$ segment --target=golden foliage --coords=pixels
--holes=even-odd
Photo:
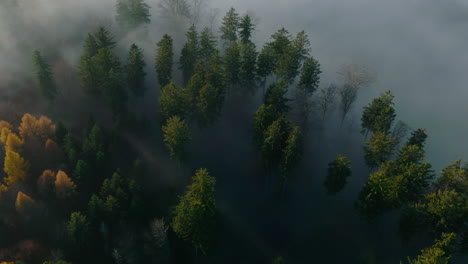
[[[8,177],[4,178],[5,183],[10,186],[11,185],[26,178],[28,167],[29,169],[29,162],[28,162],[17,153],[13,151],[7,151],[6,154],[4,164],[4,170]]]
[[[53,137],[55,134],[55,124],[48,117],[42,116],[38,119],[27,113],[22,116],[21,123],[18,129],[21,136],[25,141],[32,137],[36,137],[40,139],[43,143],[49,138]]]
[[[14,127],[8,122],[3,120],[0,120],[0,130],[6,127],[7,128],[11,129],[10,130]]]
[[[55,184],[55,189],[57,197],[64,199],[74,195],[76,187],[76,186],[66,173],[61,170],[59,170],[56,175]]]
[[[22,192],[18,192],[17,197],[15,203],[15,207],[17,211],[18,212],[22,214],[26,213],[31,210],[34,205],[34,200],[30,197]]]
[[[7,141],[8,137],[9,134],[12,133],[11,129],[7,127],[5,127],[1,129],[0,140],[1,143],[5,145]]]
[[[55,172],[51,170],[45,170],[38,179],[37,184],[38,190],[41,195],[46,196],[52,193],[54,189],[55,184],[56,176]]]
[[[48,138],[45,144],[45,149],[47,156],[48,161],[54,165],[55,163],[60,161],[63,157],[63,152],[59,145],[54,141]]]
[[[24,141],[19,138],[15,133],[9,133],[6,142],[5,147],[5,151],[9,151],[20,152],[24,144]]]

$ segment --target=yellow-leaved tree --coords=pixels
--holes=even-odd
[[[41,142],[45,142],[49,138],[53,137],[55,134],[55,125],[48,117],[42,116],[38,119],[28,113],[27,113],[22,116],[20,127],[18,128],[20,136],[26,141],[34,137],[38,138]]]
[[[12,151],[7,151],[5,156],[4,165],[4,170],[7,175],[7,176],[4,180],[6,184],[10,186],[11,185],[19,181],[23,181],[26,177],[28,168],[29,168],[29,163],[16,152]]]
[[[7,137],[6,143],[5,146],[5,151],[13,151],[18,153],[21,151],[24,144],[24,141],[18,137],[15,133],[9,133]]]

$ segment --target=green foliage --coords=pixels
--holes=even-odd
[[[33,62],[34,70],[36,74],[36,78],[38,82],[40,90],[43,96],[50,100],[54,100],[56,96],[57,92],[56,86],[53,79],[53,73],[51,67],[44,59],[39,51],[34,51],[33,56]]]
[[[416,145],[420,147],[421,148],[423,148],[426,140],[427,139],[427,135],[425,129],[420,128],[415,130],[411,133],[411,137],[408,140],[407,145]]]
[[[315,92],[319,85],[320,79],[320,74],[322,73],[320,69],[320,64],[317,60],[312,57],[308,57],[305,61],[302,67],[298,87],[308,94],[313,94],[311,93]]]
[[[371,175],[359,194],[358,208],[363,215],[371,219],[389,210],[398,208],[410,202],[413,202],[421,198],[429,186],[430,181],[433,177],[430,164],[422,162],[424,155],[424,151],[415,145],[410,146],[404,146],[400,151],[396,161],[388,161],[382,164],[379,170]]]
[[[224,89],[221,87],[217,87],[207,82],[201,89],[199,93],[197,107],[201,125],[202,124],[211,123],[219,116],[223,105],[224,99]]]
[[[366,163],[369,167],[373,168],[381,164],[389,158],[393,153],[395,147],[395,143],[393,138],[388,134],[384,132],[378,132],[373,134],[369,141],[365,142],[364,150],[365,154],[365,159]]]
[[[90,233],[90,224],[86,216],[79,212],[75,212],[71,213],[70,218],[67,224],[67,232],[68,236],[72,242],[73,242],[79,247],[84,247],[87,242],[87,239]]]
[[[240,81],[240,77],[241,59],[241,48],[238,42],[237,41],[233,41],[228,47],[225,52],[224,61],[226,83],[230,85],[236,85]]]
[[[468,201],[463,195],[452,190],[438,190],[428,194],[422,200],[414,203],[405,208],[402,215],[401,224],[403,230],[410,231],[424,229],[436,234],[443,232],[458,232],[464,229],[466,220],[468,216]]]
[[[265,78],[272,74],[275,68],[275,59],[273,55],[273,50],[271,46],[267,45],[262,48],[262,49],[258,56],[258,63],[257,61],[258,72],[257,72],[259,76]]]
[[[173,58],[173,39],[169,35],[165,34],[162,38],[157,44],[157,54],[155,60],[155,68],[161,89],[171,82],[172,78]]]
[[[293,126],[290,130],[289,134],[286,140],[281,160],[279,166],[282,175],[286,180],[288,174],[301,159],[303,150],[303,141],[302,134],[298,126]]]
[[[137,96],[144,96],[145,90],[146,90],[144,82],[145,82],[145,78],[146,74],[144,68],[146,65],[143,55],[142,51],[137,45],[133,44],[132,45],[129,52],[127,64],[125,68],[126,72],[127,85],[133,93]]]
[[[199,37],[195,25],[192,25],[189,29],[186,35],[187,40],[182,49],[181,54],[179,61],[180,68],[182,72],[184,83],[186,83],[193,74],[195,66],[197,62],[199,53]]]
[[[89,34],[85,41],[83,54],[80,58],[79,65],[79,73],[81,80],[81,85],[87,93],[98,96],[104,96],[108,98],[109,104],[115,118],[124,114],[126,111],[127,94],[123,84],[124,76],[122,67],[118,58],[114,55],[112,50],[116,44],[108,31],[103,27],[99,27],[97,31],[93,34]]]
[[[247,44],[247,43],[251,42],[251,38],[252,34],[255,29],[255,26],[250,15],[246,14],[240,19],[239,28],[239,35],[240,39],[243,44]]]
[[[451,252],[456,240],[456,233],[442,233],[441,238],[437,240],[435,244],[429,247],[422,250],[420,254],[415,258],[417,259],[411,260],[408,256],[408,264],[450,264],[449,260],[451,259]]]
[[[221,28],[220,29],[221,35],[221,39],[225,41],[230,44],[231,43],[237,40],[237,33],[239,26],[240,22],[240,18],[239,15],[233,7],[231,7],[229,11],[226,14],[223,19]]]
[[[186,193],[180,198],[180,202],[175,209],[171,225],[175,233],[184,240],[188,241],[196,248],[205,252],[212,243],[214,232],[216,213],[215,188],[216,179],[210,175],[206,169],[198,169],[192,179],[192,184],[188,186]]]
[[[200,49],[199,51],[200,59],[205,62],[209,61],[210,59],[217,51],[216,47],[217,45],[216,39],[212,32],[209,28],[205,27],[201,33],[200,36]]]
[[[285,118],[283,114],[268,127],[264,134],[264,139],[261,150],[264,161],[267,168],[272,168],[278,165],[282,159],[283,151],[285,148],[285,143],[288,137],[291,125]]]
[[[177,86],[172,82],[162,88],[161,94],[159,98],[159,105],[160,111],[162,118],[162,120],[166,120],[172,116],[176,115],[181,117],[185,117],[188,112],[188,100],[185,92],[182,88]]]
[[[151,7],[142,0],[118,0],[116,7],[117,11],[116,20],[121,26],[125,26],[131,29],[135,28],[141,25],[150,23],[150,16],[149,9]]]
[[[240,64],[239,75],[240,83],[245,86],[250,87],[254,85],[257,72],[257,53],[256,49],[255,44],[249,41],[241,43],[240,50]]]
[[[182,160],[186,153],[185,149],[187,144],[189,144],[191,140],[190,135],[189,129],[185,121],[178,116],[173,116],[168,119],[166,124],[162,128],[164,136],[164,141],[170,153],[170,158],[175,159]]]
[[[351,176],[351,165],[350,167],[351,161],[347,158],[341,155],[328,164],[328,168],[326,180],[325,180],[324,184],[329,194],[335,194],[342,190],[345,186],[347,182],[347,178]]]
[[[105,179],[100,190],[99,195],[93,195],[90,200],[88,206],[88,213],[93,222],[100,221],[105,221],[110,224],[115,224],[116,220],[125,221],[131,219],[137,219],[140,212],[141,205],[140,192],[140,188],[134,179],[129,178],[122,176],[120,170],[118,170],[110,177]]]
[[[466,167],[462,168],[461,165],[461,160],[457,160],[442,170],[442,173],[435,183],[435,188],[441,190],[453,190],[464,194],[468,192],[468,171]]]
[[[254,116],[253,125],[253,132],[254,136],[253,136],[255,144],[260,148],[263,144],[265,136],[265,132],[270,125],[276,120],[280,117],[280,112],[276,111],[273,105],[262,104],[256,112]]]
[[[393,107],[393,99],[394,97],[390,91],[387,91],[379,97],[373,100],[369,105],[364,107],[364,110],[362,115],[361,120],[362,133],[372,132],[373,133],[379,132],[388,133],[396,117],[395,110]]]
[[[288,105],[289,99],[285,97],[288,90],[288,84],[284,81],[280,81],[272,84],[270,86],[266,92],[264,100],[264,103],[268,105],[272,105],[276,111],[283,113],[288,112],[290,108]]]

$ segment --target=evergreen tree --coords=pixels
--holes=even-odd
[[[276,120],[280,117],[280,112],[276,111],[273,105],[262,104],[256,112],[254,116],[253,125],[253,132],[254,136],[253,137],[255,144],[259,147],[261,147],[264,141],[264,134],[268,127]]]
[[[216,181],[214,177],[210,176],[206,169],[198,169],[192,179],[192,184],[188,186],[186,193],[180,198],[180,202],[175,209],[175,215],[172,221],[171,225],[175,233],[184,240],[189,241],[196,249],[200,249],[204,254],[212,243],[216,218],[216,203],[214,194]]]
[[[422,250],[420,254],[415,258],[417,259],[411,260],[408,256],[408,264],[449,264],[450,262],[451,256],[454,246],[456,242],[456,233],[442,233],[440,239],[436,240],[435,244],[429,247]]]
[[[176,86],[175,84],[171,82],[162,89],[159,101],[160,115],[161,113],[162,120],[166,120],[172,116],[176,115],[182,117],[182,118],[187,116],[189,108],[188,107],[189,102],[187,97],[184,91],[181,87]]]
[[[285,143],[281,160],[279,166],[283,179],[287,179],[288,174],[301,159],[302,157],[303,145],[303,141],[302,134],[298,125],[291,128]]]
[[[420,128],[418,129],[417,129],[411,133],[411,136],[406,144],[407,145],[415,145],[421,148],[423,148],[426,140],[427,139],[427,135],[425,131],[425,129]]]
[[[240,58],[241,49],[238,42],[237,41],[233,41],[227,49],[224,58],[225,75],[226,81],[227,84],[233,86],[239,83],[240,79],[241,57]]]
[[[366,142],[364,147],[365,157],[366,164],[371,168],[373,168],[379,165],[388,159],[393,153],[395,146],[395,142],[393,138],[389,135],[383,132],[378,132],[373,134],[369,141]]]
[[[251,42],[251,38],[252,34],[255,29],[255,25],[253,23],[251,16],[247,14],[246,14],[240,19],[239,28],[239,36],[242,43],[245,44]]]
[[[90,224],[86,216],[79,212],[73,212],[70,216],[70,218],[67,225],[67,232],[69,237],[72,242],[80,248],[82,248],[86,247],[87,240],[90,233]]]
[[[225,41],[230,45],[233,42],[237,40],[237,33],[239,28],[240,20],[239,14],[236,11],[232,6],[229,11],[226,14],[223,19],[222,25],[220,29],[221,35],[221,39]]]
[[[290,108],[288,105],[289,99],[285,97],[288,89],[288,85],[287,83],[283,81],[272,83],[265,94],[264,103],[268,105],[273,105],[276,111],[283,113],[287,112]]]
[[[256,77],[257,71],[257,53],[256,48],[254,43],[248,41],[243,43],[240,47],[240,67],[239,76],[240,82],[243,86],[250,87],[254,85]]]
[[[262,156],[264,160],[266,167],[270,169],[280,164],[286,144],[291,127],[291,124],[287,121],[283,115],[271,124],[267,129],[264,134],[264,141],[261,148],[262,152]]]
[[[321,71],[319,62],[312,57],[308,57],[305,61],[302,68],[299,82],[298,87],[302,90],[304,91],[303,95],[309,95],[315,92],[319,85]]]
[[[347,178],[351,175],[351,166],[350,168],[351,161],[345,157],[341,155],[328,164],[328,168],[326,180],[325,180],[324,184],[329,194],[335,194],[342,190],[345,186],[347,182]]]
[[[57,92],[56,86],[53,79],[53,75],[51,67],[44,59],[39,51],[34,51],[33,56],[33,64],[40,90],[43,96],[50,100],[54,100],[56,96]]]
[[[155,60],[155,68],[161,89],[171,82],[172,78],[173,58],[173,39],[169,35],[166,34],[162,37],[161,41],[157,43],[157,54]]]
[[[262,83],[265,84],[266,80],[266,78],[272,74],[276,66],[275,65],[275,59],[273,53],[273,49],[270,45],[266,44],[262,49],[258,56],[258,60],[257,64],[258,70],[258,76],[262,78],[263,78]]]
[[[189,132],[189,128],[184,120],[177,116],[173,116],[168,119],[166,124],[162,128],[163,133],[164,137],[164,141],[169,151],[171,158],[181,160],[185,157],[186,153],[185,149],[187,144],[189,144],[191,140]]]
[[[199,52],[201,60],[207,63],[217,50],[216,48],[217,44],[215,36],[214,36],[212,31],[207,27],[205,27],[201,33],[200,36],[200,50]]]
[[[198,112],[200,116],[200,123],[205,124],[213,122],[220,114],[223,105],[224,99],[224,91],[222,87],[217,87],[209,83],[207,83],[200,89],[197,105]]]
[[[187,40],[182,49],[181,54],[179,61],[180,68],[182,72],[184,83],[187,83],[189,79],[193,74],[195,66],[197,62],[199,53],[199,37],[195,25],[192,25],[189,29],[186,35]]]
[[[395,111],[393,107],[393,96],[390,91],[387,91],[379,97],[373,100],[369,105],[364,107],[364,110],[362,115],[361,120],[362,133],[368,133],[369,131],[373,133],[379,132],[388,133],[393,123],[396,116]]]
[[[126,74],[127,84],[130,89],[134,94],[136,96],[143,97],[146,89],[144,84],[146,74],[144,70],[146,64],[144,60],[142,51],[137,45],[133,44],[132,45],[129,52],[128,59],[126,67]]]

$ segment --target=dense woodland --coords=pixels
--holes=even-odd
[[[449,264],[464,256],[468,245],[468,167],[457,159],[438,174],[425,159],[425,144],[431,135],[423,128],[412,129],[397,117],[392,91],[384,92],[360,110],[354,106],[362,88],[371,88],[378,75],[365,65],[347,64],[342,66],[334,83],[321,83],[321,64],[314,56],[309,36],[303,31],[295,33],[279,27],[262,45],[253,41],[258,19],[252,14],[239,14],[234,7],[225,13],[220,24],[201,26],[203,1],[163,0],[155,7],[142,0],[116,0],[114,27],[98,25],[86,29],[88,33],[78,37],[82,47],[76,65],[69,64],[52,50],[29,49],[31,68],[35,78],[22,82],[26,87],[21,94],[3,99],[0,108],[1,171],[0,176],[0,261],[31,264],[104,263],[291,263],[338,262],[316,259],[313,245],[307,249],[307,239],[295,249],[289,229],[297,230],[290,218],[303,218],[299,212],[310,210],[291,197],[301,192],[306,200],[308,188],[320,193],[322,205],[309,213],[320,219],[321,208],[348,198],[337,198],[360,173],[365,179],[351,203],[352,212],[335,211],[334,229],[345,230],[348,215],[357,215],[361,225],[382,229],[392,222],[399,242],[410,250],[396,253],[397,262],[387,261],[380,256],[363,256],[356,252],[350,263]],[[149,53],[135,43],[123,48],[121,39],[132,31],[132,39],[148,38],[146,30],[151,20],[150,8],[157,8],[167,15],[185,21],[185,39],[179,44],[170,30],[157,40],[150,40],[153,48]],[[332,158],[311,147],[310,142],[344,140],[324,137],[330,130],[327,122],[344,137],[353,130],[359,130],[362,141],[351,146],[360,149],[356,157],[335,152]],[[318,187],[307,186],[297,189],[297,177],[320,179]],[[13,0],[1,4],[0,8],[15,12],[19,6]],[[337,245],[332,254],[339,255],[347,250]],[[352,122],[354,114],[361,122]],[[315,241],[327,244],[335,242]]]

